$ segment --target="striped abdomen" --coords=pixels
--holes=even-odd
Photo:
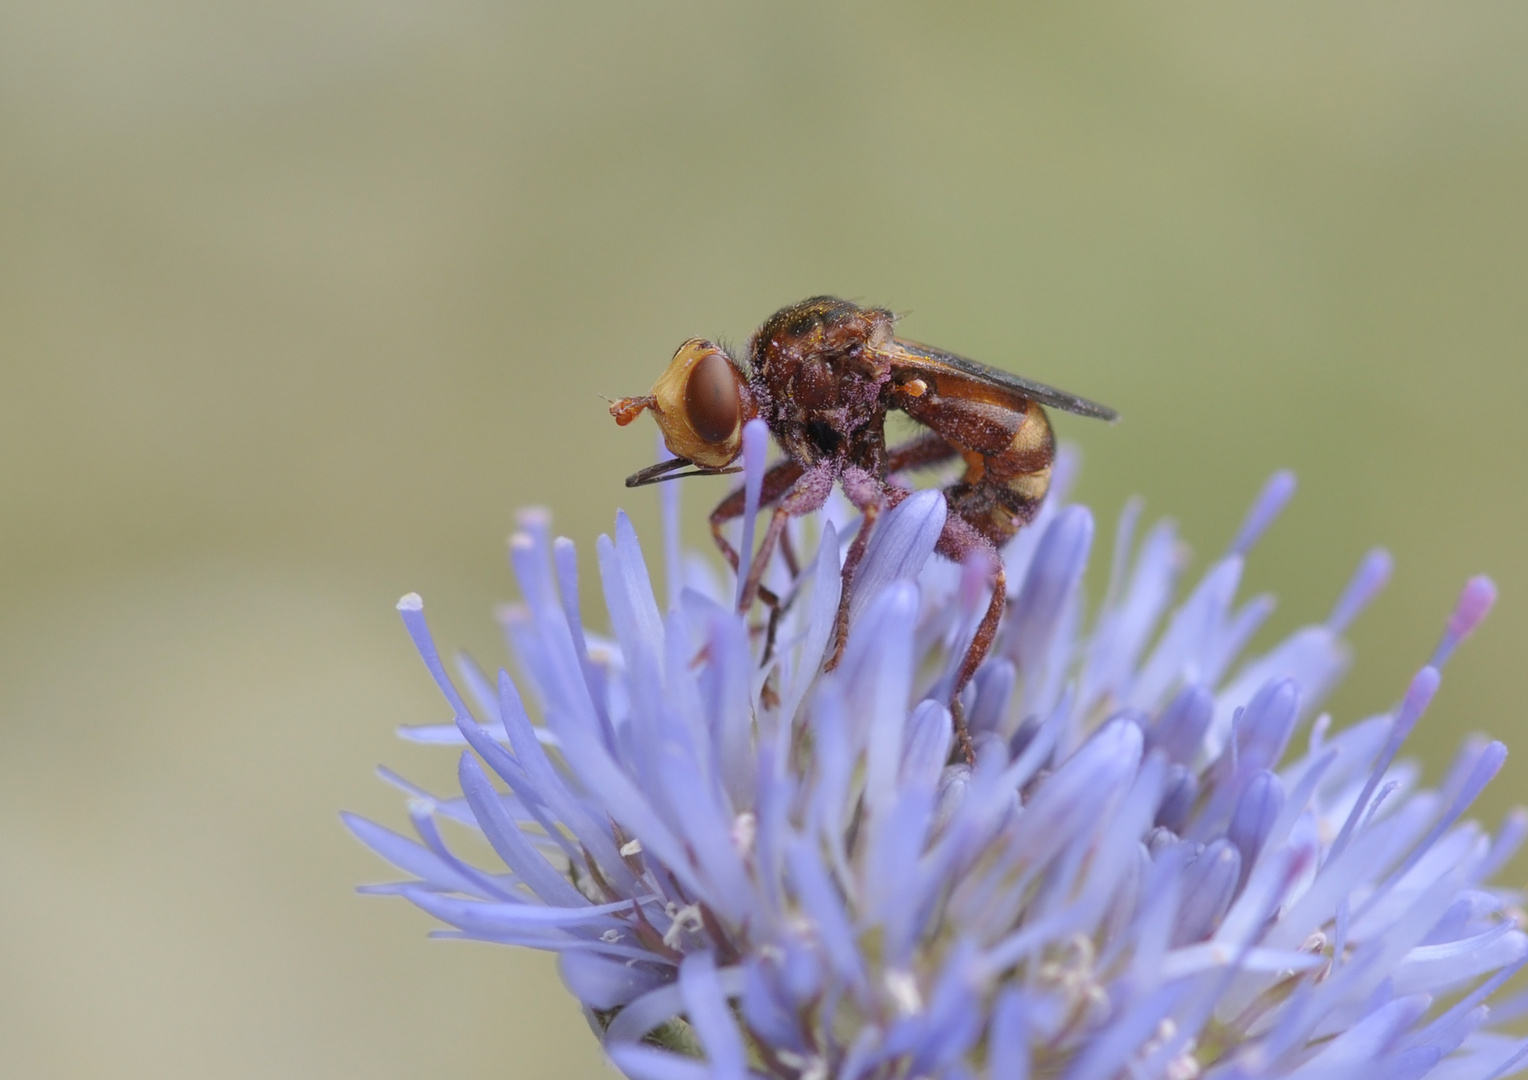
[[[1000,545],[1034,517],[1049,488],[1051,468],[1055,455],[1054,437],[1044,409],[1035,402],[1002,393],[978,381],[943,374],[935,380],[923,378],[926,388],[916,398],[898,393],[895,405],[935,432],[959,452],[968,466],[960,481],[946,490],[950,508],[996,546]]]

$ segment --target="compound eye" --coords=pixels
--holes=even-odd
[[[737,429],[741,416],[741,403],[737,372],[723,354],[712,350],[693,365],[686,382],[684,405],[687,417],[696,435],[707,443],[716,444],[727,441]]]

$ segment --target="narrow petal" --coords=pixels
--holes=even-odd
[[[739,563],[734,601],[735,606],[742,603],[742,591],[751,570],[757,516],[766,464],[769,434],[767,426],[762,420],[754,419],[745,424],[742,437],[744,469],[745,507],[739,547]]]
[[[1479,576],[1471,579],[1464,588],[1448,623],[1444,634],[1430,662],[1431,666],[1441,668],[1454,651],[1485,619],[1494,605],[1497,594],[1496,586],[1489,577]]]
[[[462,789],[495,852],[544,902],[561,907],[586,908],[589,902],[529,843],[524,834],[504,810],[476,759],[469,754],[463,754],[458,771]]]
[[[707,952],[688,955],[680,967],[679,985],[689,1023],[697,1032],[708,1057],[710,1068],[708,1075],[716,1080],[743,1080],[747,1073],[745,1049],[712,958]]]
[[[889,584],[896,581],[910,581],[919,573],[933,552],[946,518],[946,504],[942,495],[936,490],[922,490],[911,495],[883,516],[876,524],[854,578],[849,611],[851,628],[859,621],[868,604]]]
[[[1293,473],[1286,470],[1275,473],[1267,482],[1251,508],[1231,546],[1230,554],[1244,556],[1281,513],[1295,493],[1297,483]]]

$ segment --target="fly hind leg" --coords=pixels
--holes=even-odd
[[[977,558],[986,562],[991,574],[991,597],[962,658],[950,691],[949,702],[956,741],[960,754],[967,764],[974,764],[975,756],[971,735],[965,718],[961,695],[992,648],[1006,604],[1006,576],[1000,553],[995,544],[952,507],[936,547],[938,553],[956,562]]]
[[[1006,575],[998,548],[1020,528],[1030,523],[1038,512],[1049,485],[1049,462],[1041,469],[1029,473],[1015,472],[1000,483],[991,468],[977,482],[958,484],[945,491],[950,512],[936,550],[951,559],[959,562],[978,554],[986,558],[993,572],[992,596],[963,657],[952,688],[950,705],[962,751],[971,761],[973,753],[959,698],[993,645],[1006,602]]]

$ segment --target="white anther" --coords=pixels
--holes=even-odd
[[[687,905],[681,908],[671,903],[665,909],[673,921],[663,936],[663,943],[673,949],[679,949],[685,932],[699,932],[703,927],[703,919],[698,905]]]
[[[730,831],[730,836],[734,845],[741,854],[748,857],[752,852],[757,831],[757,817],[752,811],[744,811],[734,818]]]
[[[1166,1063],[1161,1074],[1164,1080],[1196,1080],[1201,1074],[1201,1068],[1194,1054],[1197,1045],[1195,1039],[1188,1039],[1170,1061]],[[1175,1021],[1171,1018],[1164,1018],[1159,1024],[1155,1035],[1142,1046],[1139,1056],[1143,1062],[1149,1059],[1176,1038],[1178,1031]]]
[[[893,1003],[901,1015],[908,1016],[921,1012],[923,1008],[922,996],[915,978],[911,972],[899,970],[888,970],[883,977],[884,986]]]

